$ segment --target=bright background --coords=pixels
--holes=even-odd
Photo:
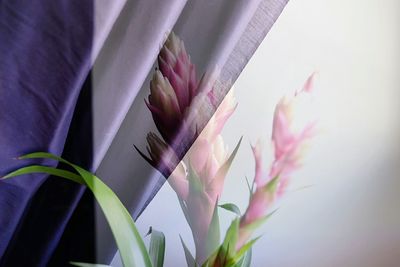
[[[273,109],[281,96],[300,88],[308,76],[315,70],[319,71],[319,78],[316,85],[321,131],[308,152],[304,168],[294,175],[291,189],[279,205],[279,210],[261,230],[265,236],[255,244],[253,266],[283,267],[304,266],[396,267],[400,265],[400,133],[400,48],[400,0],[335,0],[292,0],[288,5],[235,84],[235,95],[240,106],[224,128],[223,136],[232,149],[240,136],[244,134],[244,140],[227,180],[222,202],[236,202],[243,210],[247,203],[248,196],[244,177],[253,178],[254,164],[249,144],[261,137],[266,142],[265,151],[268,155]],[[179,233],[189,246],[193,247],[190,233],[178,204],[176,197],[169,185],[165,185],[139,219],[137,224],[144,234],[150,225],[165,233],[167,240],[166,266],[184,266],[184,255],[179,239]],[[229,213],[221,212],[224,216],[223,223],[225,227],[230,219]]]

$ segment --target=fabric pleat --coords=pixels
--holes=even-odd
[[[5,173],[29,163],[12,159],[22,154],[37,151],[48,151],[62,156],[73,162],[97,173],[117,194],[136,219],[166,180],[143,160],[134,149],[133,144],[144,149],[146,132],[157,131],[143,99],[149,95],[149,86],[158,53],[168,34],[173,30],[184,42],[187,50],[196,66],[199,76],[216,67],[220,70],[220,77],[215,85],[218,90],[218,103],[222,100],[285,6],[288,0],[240,0],[236,1],[170,0],[116,0],[111,2],[104,0],[48,0],[42,1],[0,0],[0,174]],[[0,182],[0,266],[69,266],[69,261],[109,263],[115,254],[116,248],[111,232],[93,197],[82,186],[43,175],[30,175]],[[209,110],[204,125],[214,112]]]
[[[4,1],[0,2],[0,122],[1,129],[0,134],[0,170],[2,174],[28,163],[12,159],[25,153],[36,151],[49,151],[59,155],[63,150],[76,101],[90,69],[93,23],[93,7],[91,1]],[[0,201],[1,205],[0,218],[0,266],[45,266],[47,259],[54,249],[62,232],[62,227],[73,209],[73,205],[52,206],[48,201],[57,196],[57,192],[49,193],[46,202],[34,201],[38,189],[42,192],[46,191],[46,177],[42,175],[33,175],[12,180],[0,181]],[[63,191],[63,184],[58,184],[56,190]],[[57,216],[53,217],[51,210],[57,210]]]

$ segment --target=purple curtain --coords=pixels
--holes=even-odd
[[[2,129],[0,135],[0,169],[2,174],[26,163],[18,162],[12,159],[27,152],[38,151],[50,151],[57,154],[71,150],[71,144],[64,147],[69,128],[71,137],[73,130],[70,125],[78,95],[86,86],[85,81],[90,70],[91,52],[93,37],[93,1],[0,1],[0,124]],[[25,177],[0,182],[0,203],[2,207],[0,213],[0,266],[45,266],[55,248],[76,203],[69,201],[68,191],[81,191],[76,185],[54,180],[41,174],[34,177]],[[84,158],[82,163],[91,161],[90,146],[83,149]],[[69,158],[79,161],[75,156]]]
[[[0,0],[0,165],[1,174],[25,164],[12,159],[30,151],[50,151],[94,171],[114,190],[136,218],[166,180],[144,162],[133,148],[133,144],[144,149],[146,132],[155,129],[143,100],[149,93],[149,83],[159,50],[168,32],[172,30],[183,40],[199,75],[217,66],[221,71],[216,85],[218,92],[218,101],[221,101],[275,21],[286,4],[287,0],[190,1],[124,0],[44,1]],[[90,194],[82,187],[56,178],[34,175],[0,182],[0,266],[68,266],[68,261],[110,262],[116,249],[109,229]]]

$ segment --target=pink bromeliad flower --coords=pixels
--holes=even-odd
[[[146,103],[152,114],[156,125],[159,131],[166,142],[172,142],[176,134],[176,130],[180,127],[187,108],[189,107],[193,99],[198,94],[197,90],[198,82],[194,65],[192,64],[182,41],[172,32],[166,41],[159,54],[158,59],[159,70],[156,70],[150,84],[150,94]]]
[[[210,226],[218,199],[221,195],[223,188],[225,177],[239,145],[239,143],[235,149],[229,156],[220,134],[225,123],[235,110],[236,106],[232,91],[226,95],[226,96],[216,111],[197,138],[182,160],[180,162],[175,150],[169,144],[153,133],[147,134],[147,150],[150,157],[148,157],[139,150],[138,151],[146,160],[160,171],[165,177],[177,195],[184,213],[192,232],[196,250],[196,262],[200,263],[206,260],[209,255],[218,244],[214,237],[209,235]],[[209,94],[202,94],[200,98],[195,98],[190,108],[190,117],[196,117],[196,114],[202,113],[203,103],[209,98]]]
[[[212,112],[215,111],[216,105],[213,85],[216,79],[217,70],[205,73],[200,80],[197,79],[195,67],[186,51],[183,41],[181,40],[172,32],[164,44],[159,54],[158,59],[159,69],[156,70],[150,83],[150,94],[145,102],[152,114],[156,126],[161,136],[151,132],[147,136],[147,148],[148,156],[135,147],[142,157],[147,160],[150,164],[161,172],[165,177],[169,177],[170,175],[196,138]]]
[[[196,249],[196,262],[203,263],[212,251],[212,249],[219,244],[210,244],[208,235],[211,222],[218,199],[221,195],[223,188],[225,178],[231,162],[237,149],[229,156],[226,148],[220,135],[222,128],[235,109],[236,105],[232,93],[229,93],[206,126],[168,180],[171,186],[176,192],[187,220],[191,229]]]
[[[191,110],[193,102],[197,99],[195,102],[202,102],[201,104],[207,106],[213,99],[211,95],[205,99],[203,96],[208,96],[211,91],[215,77],[210,73],[204,74],[200,80],[197,78],[195,66],[191,61],[183,42],[172,32],[167,39],[160,52],[158,58],[158,63],[159,69],[155,71],[154,75],[150,83],[150,94],[146,103],[147,106],[151,112],[156,126],[165,142],[171,145],[175,142],[178,135],[185,123],[196,124],[200,124],[203,122],[191,121],[186,120]],[[197,136],[196,128],[187,126],[184,138],[192,143]],[[200,116],[196,120],[206,120]]]
[[[274,149],[274,159],[269,172],[266,172],[263,166],[262,153],[262,149],[259,141],[253,148],[253,152],[255,159],[255,190],[251,196],[249,205],[244,215],[241,217],[239,231],[239,239],[237,245],[237,249],[241,248],[250,237],[256,225],[265,219],[269,207],[284,193],[293,172],[301,166],[303,153],[309,139],[315,135],[316,118],[312,108],[312,92],[315,75],[314,73],[307,80],[302,90],[295,93],[293,97],[283,97],[276,107],[273,120],[272,141]]]

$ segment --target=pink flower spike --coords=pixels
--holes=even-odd
[[[307,80],[301,90],[296,92],[294,96],[282,98],[275,108],[272,133],[272,141],[274,148],[274,157],[268,176],[263,172],[261,150],[259,142],[252,148],[255,160],[256,167],[254,180],[256,187],[255,191],[251,195],[250,202],[245,213],[240,219],[239,238],[236,250],[240,249],[249,239],[254,229],[252,225],[267,214],[268,210],[275,201],[275,200],[283,195],[290,181],[291,176],[293,172],[301,167],[302,163],[302,155],[305,149],[307,141],[314,136],[316,121],[311,95],[313,91],[314,81],[316,73],[313,73]]]
[[[156,71],[150,83],[150,94],[148,98],[149,108],[153,115],[154,120],[161,135],[171,146],[178,134],[184,123],[184,116],[198,92],[197,88],[193,88],[199,83],[196,77],[195,68],[186,52],[183,42],[173,33],[171,33],[161,49],[158,59],[159,70]],[[196,136],[193,134],[188,134],[187,138],[192,141]],[[155,113],[155,110],[159,110],[158,114]]]
[[[253,145],[252,148],[252,149],[255,160],[255,176],[254,180],[257,187],[262,186],[262,185],[264,182],[262,180],[264,174],[262,160],[262,147],[261,140],[259,139],[254,147]]]
[[[315,84],[315,82],[318,76],[318,72],[316,71],[312,73],[306,81],[303,87],[302,91],[309,93],[310,93],[314,90]]]

